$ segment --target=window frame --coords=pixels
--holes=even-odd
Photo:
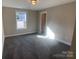
[[[16,11],[16,16],[18,12],[19,13],[25,13],[25,17],[26,15],[25,19],[24,23],[25,21],[24,25],[25,23],[24,28],[17,28],[17,17],[16,20],[16,29],[19,30],[23,30],[27,28],[27,12],[25,11]]]

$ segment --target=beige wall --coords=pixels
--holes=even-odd
[[[47,10],[47,28],[48,26],[51,30],[51,31],[55,33],[55,37],[57,38],[54,38],[65,43],[69,44],[70,46],[72,39],[74,28],[74,26],[76,14],[76,10],[74,9],[76,9],[75,2],[71,3],[70,3],[63,5],[58,6],[45,9],[46,12]]]
[[[27,10],[21,9],[17,9],[13,8],[3,7],[2,10],[3,20],[4,32],[5,36],[10,35],[20,34],[24,34],[25,32],[25,34],[29,33],[33,33],[37,32],[37,12],[35,11]],[[27,28],[24,30],[17,31],[16,26],[16,11],[22,11],[27,12]]]
[[[54,34],[55,32],[55,37],[57,38],[54,38],[60,41],[67,42],[65,43],[71,44],[73,33],[75,20],[76,14],[75,10],[76,12],[75,8],[76,10],[75,2],[72,3],[70,3],[62,5],[49,8],[45,9],[47,12],[47,27],[49,27]],[[18,34],[27,33],[25,34],[29,33],[33,33],[38,31],[39,30],[38,25],[39,27],[38,23],[39,25],[38,17],[39,19],[38,14],[38,12],[25,10],[21,9],[9,8],[3,7],[3,16],[4,30],[5,35],[9,35]],[[25,11],[26,11],[28,16],[27,19],[28,20],[27,23],[27,29],[19,31],[16,30],[16,14],[15,16],[16,10]]]

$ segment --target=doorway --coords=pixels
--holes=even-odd
[[[45,35],[46,33],[46,25],[47,13],[46,11],[42,12],[40,14],[40,34]]]

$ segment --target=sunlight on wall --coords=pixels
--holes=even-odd
[[[54,34],[48,26],[46,29],[46,35],[37,35],[37,37],[42,38],[54,39],[55,39],[55,32]]]
[[[46,32],[46,36],[50,39],[55,39],[55,35],[48,26],[47,28]]]

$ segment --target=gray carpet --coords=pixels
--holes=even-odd
[[[69,46],[59,42],[55,40],[45,39],[36,37],[38,36],[34,34],[35,35],[24,35],[20,36],[10,37],[5,38],[4,47],[3,54],[3,58],[1,59],[67,59],[67,57],[63,56],[65,57],[60,56],[56,56],[56,54],[60,54],[65,51],[68,51],[69,50]]]

